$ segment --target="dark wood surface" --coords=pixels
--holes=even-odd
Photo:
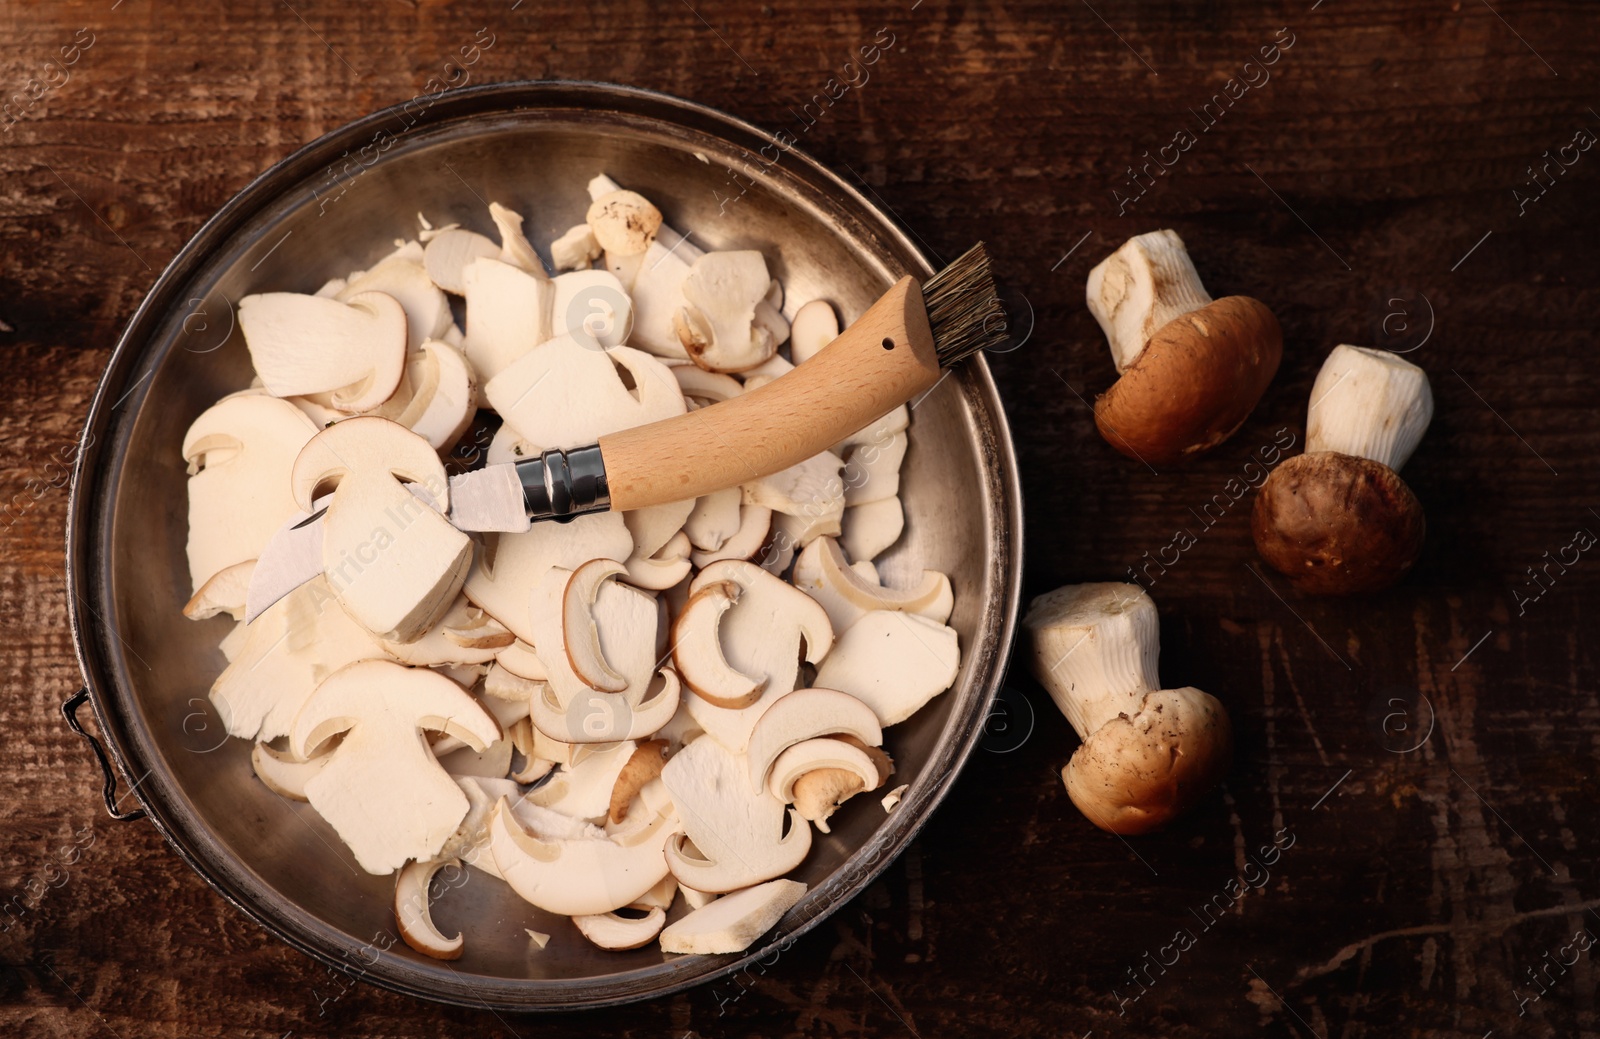
[[[1600,152],[1585,151],[1533,202],[1529,166],[1600,125],[1596,10],[1582,0],[1295,0],[1289,3],[731,3],[724,0],[595,6],[545,3],[0,3],[0,83],[20,118],[0,136],[0,493],[6,503],[1,552],[0,893],[13,908],[0,936],[0,1034],[23,1036],[923,1036],[1587,1036],[1600,1034],[1591,935],[1600,934],[1600,728],[1594,606],[1600,563],[1589,555],[1538,587],[1527,570],[1600,524],[1595,409]],[[1125,842],[1095,830],[1072,808],[1056,775],[1077,740],[1030,678],[1011,677],[1013,717],[1037,712],[1026,740],[997,734],[910,851],[861,896],[758,976],[611,1012],[538,1020],[435,1007],[334,977],[217,898],[144,823],[114,824],[98,804],[98,770],[57,709],[79,684],[63,593],[64,468],[113,340],[161,268],[194,230],[248,180],[302,143],[356,116],[416,94],[481,26],[496,34],[473,79],[586,78],[654,87],[720,107],[776,132],[880,28],[895,40],[878,65],[803,138],[802,146],[865,186],[941,255],[984,237],[1037,321],[1025,346],[992,362],[1009,408],[1028,502],[1027,595],[1070,581],[1113,579],[1187,530],[1197,541],[1151,588],[1163,616],[1163,680],[1211,690],[1232,711],[1239,753],[1224,789],[1166,834]],[[1308,601],[1256,566],[1244,498],[1207,529],[1195,515],[1285,429],[1298,440],[1314,371],[1338,341],[1404,349],[1431,373],[1438,415],[1405,475],[1429,511],[1426,554],[1403,586],[1357,601]],[[1259,409],[1233,439],[1203,459],[1154,471],[1116,455],[1096,435],[1087,404],[1114,373],[1081,295],[1086,270],[1127,236],[1168,225],[1183,234],[1211,291],[1261,297],[1285,325],[1285,363]],[[1183,130],[1198,140],[1128,208],[1127,171]],[[1233,76],[1256,82],[1202,134],[1199,113]],[[1381,730],[1395,710],[1409,710],[1411,740]],[[1263,47],[1289,40],[1272,65],[1244,67]],[[44,65],[79,41],[69,77]],[[31,78],[51,87],[25,111]]]

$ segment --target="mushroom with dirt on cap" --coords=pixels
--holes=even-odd
[[[1095,403],[1095,421],[1103,437],[1118,451],[1147,463],[1170,462],[1211,449],[1230,437],[1250,414],[1276,372],[1282,355],[1282,331],[1276,318],[1262,302],[1242,295],[1213,300],[1204,288],[1180,237],[1169,229],[1135,236],[1089,272],[1086,291],[1087,305],[1105,333],[1120,377]]]
[[[1299,590],[1312,594],[1341,595],[1379,590],[1394,583],[1411,568],[1420,554],[1426,531],[1421,503],[1398,474],[1424,434],[1433,414],[1433,399],[1425,371],[1388,351],[1341,345],[1332,350],[1314,383],[1308,412],[1306,452],[1281,464],[1265,481],[1253,507],[1251,525],[1257,550],[1267,563],[1288,577]]]
[[[1138,585],[1110,582],[1066,586],[1034,599],[1023,622],[1032,637],[1032,671],[1084,741],[1061,773],[1071,801],[1098,827],[1117,834],[1132,835],[1158,830],[1191,806],[1220,780],[1232,756],[1231,725],[1219,701],[1196,688],[1160,689],[1158,676],[1159,626],[1154,602]]]

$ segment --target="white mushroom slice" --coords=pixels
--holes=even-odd
[[[489,206],[490,215],[502,237],[499,257],[502,261],[518,267],[537,277],[548,277],[542,261],[526,238],[523,229],[523,216],[496,202],[491,202]]]
[[[525,932],[529,937],[531,944],[541,950],[545,949],[548,945],[552,936],[547,933],[525,928]]]
[[[798,365],[813,357],[840,334],[839,322],[832,305],[821,299],[805,303],[796,313],[791,325],[790,348],[791,361]]]
[[[695,548],[705,552],[713,552],[719,549],[738,532],[740,524],[741,488],[732,487],[706,495],[696,500],[684,524],[684,531]]]
[[[374,408],[389,398],[399,384],[406,362],[407,324],[405,311],[395,299],[383,292],[360,292],[343,301],[292,293],[267,293],[243,297],[238,306],[239,323],[254,366],[269,392],[279,397],[332,391],[331,405],[352,414]]]
[[[594,559],[586,562],[571,572],[561,596],[561,636],[570,669],[580,682],[592,689],[608,692],[621,692],[627,688],[628,680],[614,670],[608,662],[602,649],[595,614],[596,599],[604,583],[628,572],[622,564],[610,559]]]
[[[352,616],[379,637],[404,642],[415,640],[432,627],[453,603],[472,564],[472,542],[439,513],[448,510],[448,484],[443,464],[429,443],[393,421],[363,415],[328,427],[309,441],[296,460],[291,479],[295,500],[306,513],[312,511],[315,494],[323,483],[338,480],[324,519],[323,559],[329,585]],[[428,507],[399,482],[404,478],[427,489],[439,511]]]
[[[328,738],[344,731],[345,739],[329,753],[330,762],[305,784],[309,802],[350,847],[360,865],[370,873],[390,873],[410,859],[432,859],[466,815],[468,800],[418,736],[419,730],[445,731],[481,751],[501,735],[498,724],[472,698],[447,679],[424,669],[408,669],[386,661],[369,660],[352,664],[326,679],[297,714],[290,735],[290,751],[304,757]]]
[[[900,804],[910,784],[902,784],[889,791],[880,801],[886,814],[891,814]]]
[[[505,778],[467,777],[452,777],[468,800],[469,809],[454,833],[448,838],[435,857],[439,859],[458,858],[498,879],[500,875],[489,848],[488,820],[497,802],[503,797],[512,801],[514,812],[521,808],[521,793],[514,781]]]
[[[653,739],[637,744],[624,766],[617,775],[611,793],[606,817],[608,826],[623,823],[628,818],[634,798],[640,797],[645,788],[655,783],[664,765],[667,743],[666,739]],[[666,902],[670,905],[670,894]]]
[[[776,760],[789,747],[815,738],[838,734],[854,736],[868,746],[875,747],[882,743],[881,724],[871,707],[851,695],[830,688],[808,688],[795,690],[773,701],[754,725],[746,754],[749,772],[747,781],[752,790],[761,790]]]
[[[916,614],[942,624],[948,620],[954,604],[953,592],[947,576],[939,571],[924,570],[917,587],[902,590],[884,587],[875,580],[870,580],[847,564],[837,541],[831,538],[819,538],[804,549],[796,560],[791,580],[795,586],[815,598],[826,610],[835,631],[843,632],[868,612],[875,610],[898,610]]]
[[[684,396],[697,406],[727,400],[744,392],[744,386],[733,376],[707,371],[692,364],[679,364],[672,368],[673,375],[678,381]]]
[[[683,894],[686,905],[692,910],[699,909],[723,896],[714,893],[702,892],[684,885],[680,884],[678,890]]]
[[[573,922],[584,937],[600,948],[611,950],[625,950],[638,948],[655,939],[665,925],[666,915],[662,907],[652,905],[644,915],[637,917],[623,917],[614,912],[602,914],[574,916]]]
[[[601,255],[602,250],[587,222],[574,226],[551,243],[551,257],[557,271],[571,271],[587,269],[593,261]]]
[[[487,671],[487,664],[438,664],[432,669],[453,681],[464,689],[472,689]]]
[[[905,431],[909,425],[909,408],[902,404],[834,446],[831,450],[842,456],[855,446],[861,444],[882,444],[895,434]]]
[[[462,290],[466,298],[465,354],[485,386],[497,376],[550,338],[550,318],[555,292],[554,282],[492,257],[475,259],[464,269]]]
[[[754,307],[752,320],[753,330],[762,333],[774,343],[775,348],[784,345],[790,338],[790,325],[779,308],[771,303],[769,298],[759,302]],[[775,279],[772,284],[775,289],[779,284]],[[781,291],[777,294],[781,297]]]
[[[632,329],[633,317],[632,302],[619,279],[609,271],[589,270],[558,275],[553,281],[554,291],[551,307],[549,334],[551,338],[569,334],[590,349],[615,347],[625,343]]]
[[[666,740],[670,751],[675,751],[704,734],[704,730],[687,708],[687,701],[695,698],[688,695],[681,704],[671,720],[654,734],[658,738]]]
[[[236,659],[243,648],[249,626],[241,619],[235,623],[234,627],[220,640],[218,648],[223,655],[226,662],[230,664]]]
[[[447,614],[443,628],[444,637],[456,645],[469,650],[502,650],[515,644],[515,636],[492,616],[468,602],[458,611]]]
[[[629,582],[637,587],[654,591],[661,591],[678,585],[688,577],[692,569],[691,554],[692,546],[686,533],[679,531],[672,536],[653,556],[642,556],[636,552],[626,562]]]
[[[1119,715],[1136,713],[1146,691],[1159,688],[1159,621],[1155,604],[1141,586],[1126,583],[1108,582],[1065,586],[1033,599],[1022,624],[1032,636],[1033,670],[1075,730],[1085,739]]]
[[[674,324],[676,315],[685,305],[682,286],[694,257],[685,256],[689,243],[684,243],[675,251],[658,240],[640,257],[630,278],[628,271],[613,271],[630,291],[634,309],[634,326],[630,344],[662,357],[687,359],[688,355],[680,340]],[[608,252],[608,268],[612,258]]]
[[[502,738],[494,741],[481,751],[465,746],[442,754],[435,745],[433,749],[439,764],[451,776],[462,777],[505,778],[511,770],[513,744],[509,738]]]
[[[586,190],[592,202],[597,200],[611,193],[621,190],[621,186],[605,173],[599,173],[586,184]]]
[[[739,522],[737,530],[726,538],[720,547],[714,550],[699,550],[692,552],[691,557],[694,566],[704,568],[722,560],[745,561],[755,558],[765,545],[771,529],[773,511],[761,506],[741,504],[739,511]]]
[[[956,631],[944,625],[914,614],[895,611],[873,611],[864,615],[840,635],[833,651],[818,669],[815,685],[847,692],[869,705],[885,727],[903,721],[952,684],[959,668],[960,656]]]
[[[624,190],[614,190],[594,200],[586,214],[586,220],[601,248],[608,253],[624,256],[644,253],[653,241],[662,222],[662,214],[649,200],[635,192]]]
[[[786,469],[743,485],[744,502],[770,508],[775,511],[813,520],[828,518],[837,521],[843,513],[845,488],[839,472],[843,466],[842,458],[830,452],[823,452]]]
[[[300,449],[316,434],[318,427],[295,405],[262,393],[231,395],[205,411],[188,427],[181,450],[191,474],[187,482],[189,529],[186,549],[193,591],[198,592],[214,576],[226,568],[255,559],[280,526],[298,511],[289,487],[289,475]]]
[[[635,544],[632,555],[646,558],[658,554],[682,529],[696,505],[696,498],[682,501],[665,503],[623,513],[623,517]]]
[[[406,381],[411,389],[403,407],[389,411],[394,399],[375,412],[411,429],[439,451],[449,448],[461,437],[475,416],[478,379],[475,371],[460,350],[440,340],[428,340],[408,360]]]
[[[787,570],[797,551],[821,538],[836,538],[841,532],[842,513],[830,513],[819,516],[799,516],[775,511],[773,518],[773,526],[767,552],[760,559],[761,566],[773,573],[780,575]]]
[[[460,296],[466,293],[466,269],[479,258],[499,258],[502,251],[500,246],[486,236],[452,227],[440,230],[429,238],[424,251],[424,265],[429,276],[440,289]]]
[[[196,620],[208,619],[221,613],[227,613],[235,620],[243,619],[246,607],[246,596],[250,579],[256,565],[255,560],[247,560],[226,567],[213,574],[195,593],[184,606],[183,612],[186,617]]]
[[[406,318],[408,350],[415,351],[426,340],[442,336],[451,325],[453,320],[447,296],[432,281],[423,265],[423,249],[417,242],[411,242],[381,260],[368,271],[352,275],[348,281],[333,297],[346,303],[361,292],[376,291],[392,297],[402,307]]]
[[[546,911],[572,916],[603,914],[632,904],[652,888],[668,873],[661,849],[670,833],[668,816],[658,816],[647,826],[620,837],[551,838],[528,832],[512,818],[506,800],[501,800],[490,819],[490,848],[503,877],[522,899]]]
[[[287,734],[297,713],[324,678],[354,661],[385,657],[384,651],[368,631],[340,607],[324,576],[319,575],[287,594],[246,626],[236,656],[215,680],[209,694],[229,734],[247,739],[270,740]]]
[[[528,645],[537,646],[532,623],[530,590],[540,583],[553,566],[572,570],[588,560],[598,558],[625,559],[632,551],[632,541],[620,513],[610,512],[580,516],[567,523],[538,523],[521,533],[500,533],[480,552],[462,591]],[[520,661],[514,646],[498,659],[522,678],[544,679],[547,673],[543,663],[536,665]]]
[[[860,784],[854,792],[875,789],[881,782],[879,769],[866,752],[848,742],[823,737],[803,741],[790,746],[774,761],[768,784],[769,791],[780,800],[801,807],[802,816],[817,824],[820,832],[830,832],[823,823],[826,817],[809,814],[796,802],[796,782],[809,773],[825,769],[846,771],[855,776]]]
[[[747,392],[767,383],[793,370],[795,365],[779,353],[775,353],[765,363],[739,374],[744,387]]]
[[[1330,451],[1375,461],[1398,473],[1410,457],[1432,419],[1434,403],[1427,375],[1422,369],[1390,351],[1344,345],[1339,345],[1328,355],[1312,388],[1306,428],[1306,453]]]
[[[448,611],[420,638],[409,643],[381,639],[385,653],[403,664],[428,667],[488,663],[512,640],[511,634],[486,615],[463,596],[458,596]],[[463,626],[493,625],[479,629],[485,633],[476,640],[451,634]],[[473,640],[485,644],[475,646],[469,645]]]
[[[1086,303],[1108,340],[1116,369],[1120,374],[1133,364],[1143,352],[1151,337],[1171,320],[1211,303],[1213,298],[1206,292],[1180,237],[1172,230],[1161,230],[1134,236],[1089,272],[1086,287]]]
[[[804,660],[817,665],[828,655],[833,641],[833,629],[822,607],[802,592],[750,563],[725,559],[705,567],[690,585],[691,595],[718,582],[730,582],[742,589],[736,603],[721,620],[718,639],[728,663],[740,672],[766,684],[765,688],[780,695],[793,689],[803,651]]]
[[[303,802],[308,800],[305,790],[306,782],[321,771],[329,762],[330,754],[322,753],[308,759],[301,759],[274,749],[266,743],[256,743],[252,750],[251,759],[254,772],[264,785],[280,796]]]
[[[683,829],[666,843],[666,862],[678,881],[702,891],[728,892],[786,874],[803,860],[811,845],[811,826],[764,789],[751,793],[745,761],[713,739],[698,739],[668,759],[661,778],[676,808]],[[685,838],[694,843],[692,852],[685,844]]]
[[[322,285],[313,295],[324,298],[336,298],[345,287],[347,283],[344,278],[331,278]]]
[[[686,408],[676,380],[662,363],[639,350],[620,346],[604,351],[589,348],[568,334],[543,343],[487,382],[484,393],[491,404],[522,437],[546,448],[565,448],[595,443],[604,434],[685,413]],[[624,383],[618,368],[627,371],[633,388]]]
[[[718,630],[721,617],[738,599],[743,592],[741,586],[730,581],[718,581],[705,586],[692,595],[673,627],[673,660],[683,682],[699,697],[718,707],[737,710],[749,706],[759,698],[767,682],[767,677],[754,678],[738,671],[726,661],[719,639]]]
[[[633,689],[627,694],[610,694],[587,691],[561,705],[548,683],[530,701],[530,717],[534,726],[553,738],[570,743],[609,743],[619,740],[644,738],[657,731],[669,721],[677,709],[681,698],[681,684],[676,672],[665,666],[645,688],[639,703],[633,703]]]
[[[908,439],[905,431],[890,435],[885,441],[854,444],[844,456],[844,498],[846,506],[861,505],[897,496],[899,492],[900,469],[908,446]]]
[[[397,877],[394,909],[401,936],[410,947],[435,959],[454,960],[461,956],[464,946],[463,936],[459,932],[454,938],[445,938],[431,920],[429,891],[434,875],[447,866],[460,870],[459,860],[451,858],[406,864]]]
[[[658,907],[664,910],[669,910],[679,889],[677,881],[670,874],[636,902],[634,908],[643,908]]]
[[[891,547],[899,538],[904,528],[904,513],[901,501],[897,496],[861,505],[846,507],[842,514],[839,542],[852,559],[859,561],[871,561]]]
[[[485,455],[485,464],[492,466],[520,461],[524,459],[538,456],[541,452],[540,448],[522,437],[510,425],[502,424],[493,435]],[[514,533],[523,532],[527,527],[519,527],[508,531]],[[509,529],[513,526],[509,520],[502,528],[490,529]]]
[[[755,309],[762,301],[771,283],[763,254],[754,250],[710,252],[694,261],[681,282],[679,290],[686,304],[673,314],[674,329],[685,352],[696,365],[709,371],[738,372],[758,366],[772,356],[779,342],[771,330],[755,323]]]
[[[807,889],[803,882],[779,879],[724,896],[697,908],[662,931],[660,941],[662,951],[670,953],[712,955],[742,952],[769,930],[799,901]]]
[[[496,665],[509,676],[525,682],[544,683],[548,678],[548,670],[538,657],[533,647],[522,639],[517,639],[510,645],[501,650],[496,656]]]

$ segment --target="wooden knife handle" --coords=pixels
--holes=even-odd
[[[790,372],[757,389],[680,416],[608,434],[599,439],[613,511],[624,511],[693,498],[781,471],[827,449],[937,383],[941,373],[919,283],[907,275],[829,345]]]

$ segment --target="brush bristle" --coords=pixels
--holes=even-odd
[[[923,285],[923,295],[940,365],[948,368],[982,349],[1004,345],[1008,334],[1008,321],[990,270],[990,261],[984,244],[980,241]]]

